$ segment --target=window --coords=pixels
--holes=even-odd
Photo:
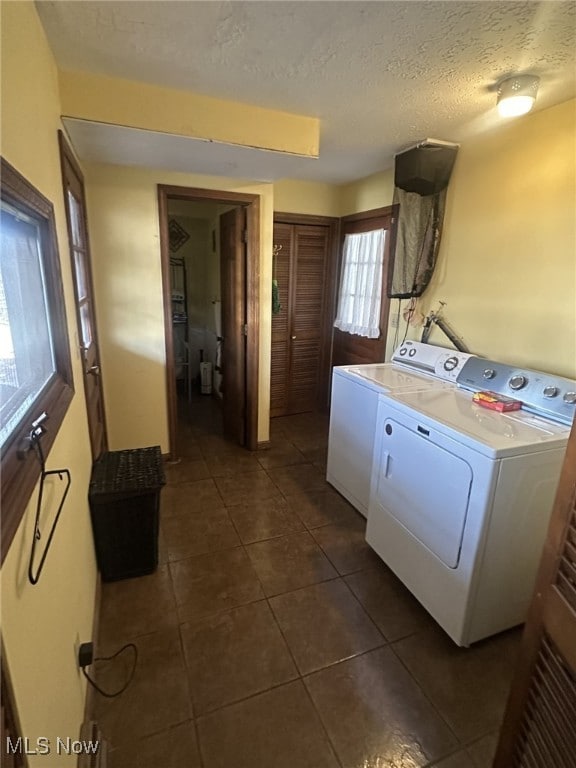
[[[0,391],[2,396],[0,402],[0,448],[4,448],[11,435],[55,372],[55,364],[51,341],[49,315],[44,287],[45,281],[41,256],[41,232],[37,222],[6,203],[1,201],[0,250]]]
[[[386,233],[384,228],[357,234],[347,234],[344,239],[342,273],[337,316],[334,324],[336,328],[349,333],[370,338],[378,338],[380,334],[380,316],[382,292],[382,271]]]
[[[10,165],[1,159],[0,239],[0,438],[2,481],[2,561],[12,539],[39,475],[39,463],[34,451],[27,450],[26,438],[31,430],[31,425],[44,411],[47,415],[46,433],[42,439],[43,452],[47,456],[73,395],[73,390],[66,320],[52,205]]]

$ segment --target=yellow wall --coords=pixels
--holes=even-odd
[[[64,116],[211,140],[315,157],[319,148],[319,118],[292,114],[209,97],[184,91],[83,72],[60,72],[60,81],[62,107]]]
[[[340,187],[340,215],[342,216],[391,205],[393,200],[394,180],[393,168],[373,174],[358,181]]]
[[[39,583],[32,587],[26,579],[35,512],[36,489],[1,571],[2,605],[1,630],[24,735],[33,740],[40,736],[77,738],[84,712],[85,684],[75,665],[77,641],[91,638],[97,572],[95,565],[87,502],[87,491],[91,464],[80,363],[77,348],[73,294],[60,173],[57,136],[60,120],[57,71],[32,2],[1,3],[2,30],[2,155],[54,204],[63,277],[76,393],[47,462],[49,468],[69,467],[72,477],[72,484]],[[74,766],[76,758],[52,754],[30,758],[31,767]],[[56,512],[52,503],[49,514]]]
[[[157,184],[164,184],[258,194],[261,202],[260,325],[259,416],[258,439],[264,441],[268,439],[271,314],[271,261],[273,194],[271,185],[231,179],[116,166],[94,165],[86,167],[88,207],[102,365],[110,444],[112,450],[160,443],[164,453],[168,451],[168,431],[166,405],[165,346],[157,193]]]
[[[572,101],[502,124],[489,132],[461,144],[448,193],[444,230],[436,272],[419,305],[424,313],[446,300],[445,316],[474,352],[489,357],[576,378],[576,101]],[[391,204],[393,180],[391,172],[373,176],[344,189],[343,214]],[[437,328],[431,334],[431,343],[450,344]],[[419,329],[408,334],[415,339],[421,334]],[[397,313],[397,302],[393,302],[392,313]]]
[[[308,181],[300,181],[292,179],[283,179],[274,183],[274,211],[288,213],[303,213],[310,215],[337,217],[340,215],[340,206],[341,188],[335,185]]]

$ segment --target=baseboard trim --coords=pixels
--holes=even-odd
[[[257,450],[266,450],[271,448],[272,444],[270,440],[266,440],[268,441],[258,441],[257,446]]]

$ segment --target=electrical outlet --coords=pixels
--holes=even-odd
[[[399,326],[398,317],[399,316],[395,315],[390,318],[390,327],[393,328],[398,328]]]
[[[93,642],[85,642],[80,644],[78,651],[78,664],[80,668],[84,668],[91,665],[93,661],[94,653]]]

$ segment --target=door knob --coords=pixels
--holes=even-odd
[[[87,374],[98,375],[100,374],[100,370],[99,365],[92,365],[86,372]]]
[[[297,337],[294,335],[292,336],[291,337],[292,340],[296,340]]]

